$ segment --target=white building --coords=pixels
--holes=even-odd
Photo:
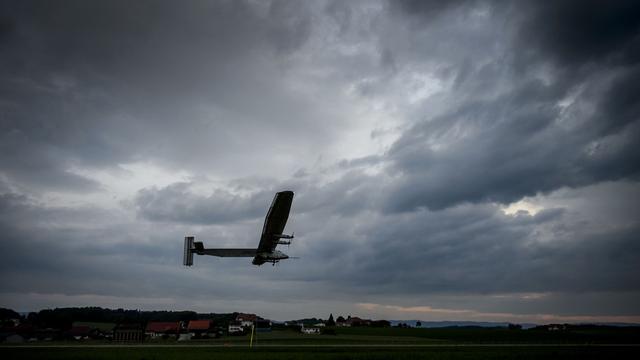
[[[257,318],[258,317],[254,314],[245,314],[241,313],[237,315],[235,320],[241,323],[241,326],[246,327],[251,327],[256,322]]]
[[[243,327],[242,323],[238,321],[233,321],[235,322],[230,322],[228,328],[228,333],[231,334],[238,334],[243,332]]]
[[[305,327],[303,323],[301,327],[301,332],[304,334],[319,334],[321,333],[321,329],[318,327]]]

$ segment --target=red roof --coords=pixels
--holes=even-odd
[[[257,316],[254,314],[243,314],[241,313],[236,316],[236,320],[239,321],[255,321],[257,320]]]
[[[211,324],[210,320],[193,320],[189,322],[188,326],[188,330],[207,330],[210,328]]]
[[[89,326],[74,326],[69,330],[69,334],[72,336],[87,336],[89,335],[91,330]]]
[[[146,332],[164,333],[171,332],[178,332],[179,328],[179,323],[177,322],[149,322],[146,328]]]

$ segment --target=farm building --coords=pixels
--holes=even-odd
[[[166,337],[170,336],[175,337],[179,334],[180,328],[180,322],[149,322],[146,327],[145,334],[151,338]]]
[[[76,340],[84,340],[89,339],[89,338],[91,334],[92,330],[89,326],[84,325],[82,326],[72,326],[70,330],[68,332],[68,336]]]
[[[188,332],[191,333],[194,338],[213,337],[217,335],[216,329],[213,326],[212,321],[208,320],[193,320],[189,322],[187,328]]]
[[[138,323],[131,323],[127,324],[118,324],[114,330],[113,340],[117,342],[142,342],[144,339],[144,329],[142,325]]]

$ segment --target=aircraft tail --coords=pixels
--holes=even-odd
[[[184,240],[184,253],[183,262],[184,266],[192,266],[193,264],[193,253],[195,249],[194,242],[194,237],[192,236],[187,236]]]

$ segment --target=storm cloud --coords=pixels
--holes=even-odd
[[[66,1],[60,4],[35,1],[5,2],[0,6],[0,228],[1,305],[24,310],[66,305],[94,305],[251,312],[278,319],[346,313],[377,317],[451,319],[463,317],[517,321],[565,320],[570,321],[640,321],[638,214],[640,155],[640,7],[633,1],[502,2],[503,1],[366,1],[174,2]],[[249,247],[257,243],[265,212],[275,192],[286,189],[296,192],[287,231],[297,236],[287,253],[304,259],[286,261],[275,267],[254,267],[241,259],[197,258],[195,268],[181,268],[181,237],[194,235],[208,246]],[[310,305],[326,313],[309,314]],[[571,306],[583,294],[583,304]]]

